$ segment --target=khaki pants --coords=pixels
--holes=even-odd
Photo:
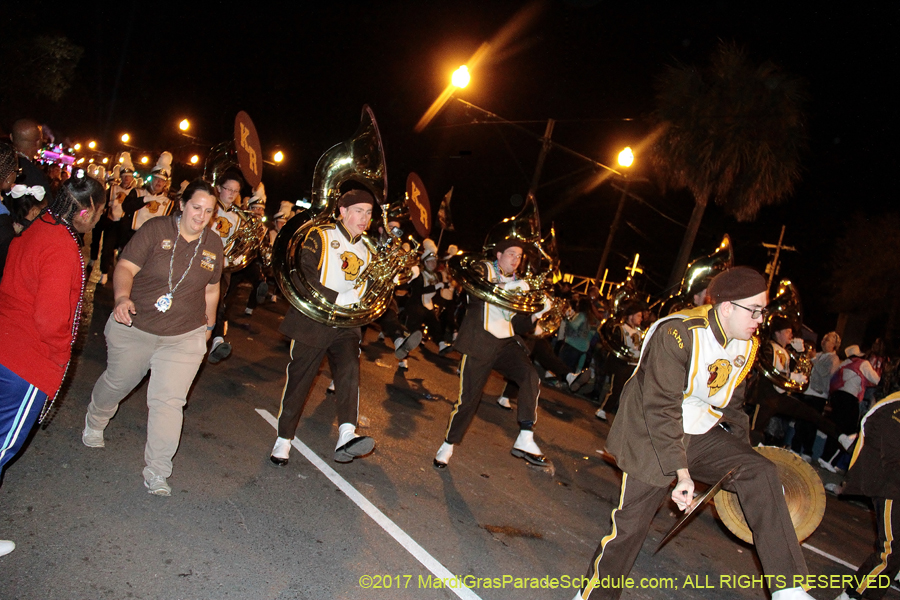
[[[105,329],[108,351],[108,367],[94,385],[91,401],[88,407],[86,423],[91,429],[104,430],[116,412],[119,404],[142,380],[149,370],[151,374],[147,392],[148,416],[147,441],[145,448],[145,464],[158,475],[169,477],[172,472],[172,459],[179,445],[187,394],[206,353],[205,325],[178,336],[158,336],[118,323],[111,315]]]

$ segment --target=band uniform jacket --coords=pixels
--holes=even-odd
[[[526,318],[530,325],[531,315],[522,313],[510,313],[497,306],[489,304],[469,294],[468,307],[453,347],[460,353],[482,360],[487,360],[496,356],[503,345],[510,343],[517,343],[527,352],[524,340],[515,331],[529,328],[528,324],[520,322]],[[485,261],[481,265],[488,280],[494,282],[502,281],[491,264]],[[499,333],[508,326],[508,334],[505,330],[500,337],[489,331],[489,326]],[[514,281],[510,278],[506,281]],[[507,322],[505,327],[503,321]]]
[[[301,250],[301,266],[306,280],[330,302],[335,303],[340,292],[345,292],[353,288],[357,279],[372,259],[360,236],[352,237],[341,222],[337,222],[312,228],[308,231]],[[313,320],[291,307],[279,329],[281,333],[308,346],[326,349],[341,332],[341,328],[329,326]],[[361,338],[361,327],[350,328]]]
[[[679,468],[688,468],[686,450],[691,436],[705,433],[721,422],[727,422],[733,433],[748,440],[749,419],[742,409],[746,386],[746,377],[754,361],[759,342],[755,337],[747,341],[726,338],[713,306],[705,305],[663,317],[647,333],[638,367],[623,388],[619,411],[608,436],[608,449],[615,457],[619,467],[629,475],[647,484],[662,487],[670,484]]]
[[[848,481],[843,490],[843,494],[856,494],[879,498],[900,499],[900,392],[891,395],[875,404],[862,419],[860,435],[854,450],[848,474]]]

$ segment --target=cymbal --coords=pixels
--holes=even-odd
[[[783,486],[785,498],[798,539],[801,542],[812,534],[822,521],[826,505],[826,497],[823,484],[815,469],[795,454],[785,449],[771,446],[762,446],[754,449],[775,464]],[[719,517],[729,530],[742,540],[752,544],[753,537],[744,517],[736,494],[725,490],[720,490],[715,497],[716,510]]]

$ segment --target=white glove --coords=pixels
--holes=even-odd
[[[804,340],[801,338],[794,338],[790,343],[791,347],[798,352],[804,352],[805,348],[804,347]]]
[[[807,376],[801,373],[790,373],[790,380],[801,383],[802,384],[807,382],[808,380]]]
[[[347,291],[339,293],[336,300],[336,304],[344,307],[359,303],[362,294],[362,290],[358,288],[353,288]]]
[[[501,288],[508,291],[521,290],[528,290],[528,285],[525,281],[517,280],[518,281],[505,282],[501,284]]]
[[[553,302],[549,298],[545,296],[544,301],[543,307],[540,311],[536,312],[533,316],[535,319],[539,318],[550,310],[553,306]]]
[[[445,285],[443,282],[439,282],[434,284],[435,290],[437,290],[441,289],[445,287]]]

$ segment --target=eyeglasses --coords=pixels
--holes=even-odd
[[[765,318],[768,314],[768,309],[764,308],[760,308],[754,309],[748,308],[734,302],[731,302],[732,305],[736,306],[745,310],[751,313],[751,319],[757,319],[761,317]]]
[[[229,192],[232,194],[238,194],[240,193],[240,189],[235,189],[222,186],[219,186],[220,190]]]

